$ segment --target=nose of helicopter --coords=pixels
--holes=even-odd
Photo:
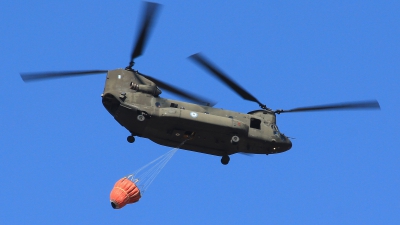
[[[285,143],[283,143],[283,148],[285,148],[287,150],[291,149],[292,145],[292,142],[287,138],[285,139],[287,139]]]
[[[272,151],[273,150],[275,152],[283,152],[291,149],[292,145],[292,142],[287,137],[282,134],[281,136],[281,140],[277,141],[275,140],[273,143]]]
[[[120,101],[113,95],[109,93],[106,93],[102,98],[102,102],[104,106],[110,114],[114,116],[115,113],[118,109],[120,105]]]

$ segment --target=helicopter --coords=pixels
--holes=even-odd
[[[253,154],[273,154],[285,152],[292,148],[292,141],[279,130],[276,121],[276,115],[282,113],[330,110],[357,109],[380,109],[379,103],[375,100],[324,105],[294,108],[289,110],[274,110],[270,109],[219,69],[200,53],[196,53],[189,58],[222,82],[244,99],[258,104],[261,109],[251,111],[247,113],[242,113],[213,107],[214,103],[206,99],[173,86],[162,81],[133,69],[135,59],[142,55],[151,29],[160,7],[159,3],[144,2],[144,13],[138,35],[131,54],[129,65],[125,68],[110,70],[67,71],[63,72],[21,73],[21,77],[25,82],[56,78],[97,74],[107,74],[104,89],[102,95],[102,103],[113,118],[131,134],[126,138],[129,143],[135,142],[135,137],[147,138],[156,143],[165,146],[174,147],[185,141],[185,143],[181,148],[186,150],[213,155],[221,157],[221,163],[226,166],[230,160],[229,156],[236,153]],[[160,97],[162,89],[182,97],[190,102],[168,99]]]

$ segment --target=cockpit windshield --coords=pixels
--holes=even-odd
[[[271,129],[275,131],[278,131],[279,133],[279,131],[278,127],[274,124],[271,124]]]

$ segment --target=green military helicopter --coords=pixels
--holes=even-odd
[[[256,154],[272,154],[284,152],[292,148],[292,144],[289,138],[279,131],[276,122],[276,114],[291,112],[350,109],[380,109],[378,101],[366,101],[296,108],[289,110],[273,110],[268,108],[252,95],[209,62],[205,57],[198,53],[188,57],[207,70],[213,75],[224,83],[244,99],[258,103],[261,109],[252,111],[246,114],[238,112],[214,108],[211,102],[152,77],[141,73],[133,69],[134,59],[142,55],[150,30],[160,6],[156,3],[145,2],[145,8],[136,43],[132,51],[130,63],[125,69],[32,73],[22,73],[21,77],[25,82],[64,77],[107,73],[105,87],[102,96],[102,102],[107,111],[113,116],[115,120],[131,133],[126,140],[132,144],[135,140],[135,136],[149,139],[158,144],[171,147],[176,147],[185,140],[185,144],[180,148],[188,150],[212,155],[221,156],[221,163],[225,165],[229,163],[230,155],[235,153]],[[168,99],[160,97],[161,92],[160,88],[178,95],[190,101],[186,102]]]

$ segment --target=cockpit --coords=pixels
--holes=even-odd
[[[281,139],[282,141],[286,141],[287,139],[287,138],[284,134],[280,133],[280,132],[277,126],[275,125],[277,124],[271,124],[270,126],[273,131],[273,134],[277,137]]]

